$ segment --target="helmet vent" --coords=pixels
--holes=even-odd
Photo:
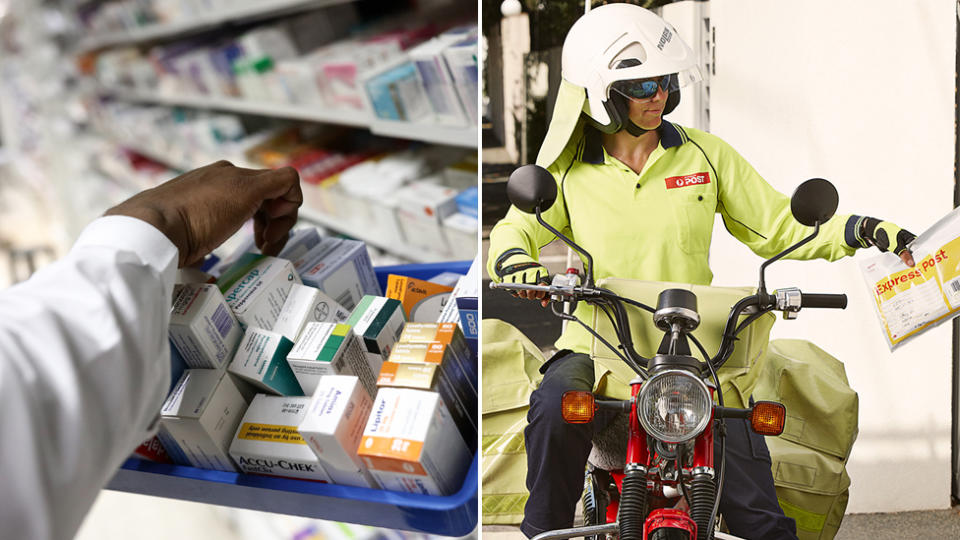
[[[644,47],[639,42],[632,42],[619,52],[613,59],[608,67],[611,69],[620,69],[638,66],[647,61],[647,55]]]

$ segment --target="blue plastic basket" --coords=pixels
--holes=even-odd
[[[336,485],[300,480],[207,470],[184,466],[156,463],[133,458],[126,461],[108,485],[107,489],[204,503],[381,527],[414,531],[446,536],[465,536],[475,529],[478,519],[478,458],[476,454],[459,491],[449,496],[432,496]],[[446,271],[466,274],[472,261],[393,266],[374,269],[383,288],[390,273],[425,279]]]

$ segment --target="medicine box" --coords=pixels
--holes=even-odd
[[[372,367],[360,342],[349,324],[325,323],[308,323],[295,346],[288,354],[287,361],[306,395],[313,395],[323,375],[352,375],[357,376],[370,397],[375,396],[377,371]],[[374,367],[379,368],[379,363]]]
[[[318,230],[315,228],[309,227],[296,230],[291,233],[286,244],[277,257],[289,261],[293,261],[304,255],[311,249],[315,247],[321,240]]]
[[[414,64],[406,59],[402,58],[394,62],[377,68],[377,72],[368,79],[364,85],[374,113],[378,118],[389,120],[397,120],[413,122],[430,118],[432,113],[426,92]]]
[[[466,338],[474,340],[478,339],[479,320],[478,303],[480,276],[480,259],[478,254],[464,278],[454,292],[460,318],[461,327]]]
[[[437,123],[441,124],[459,126],[466,125],[468,117],[460,103],[460,99],[454,87],[454,82],[447,65],[443,52],[448,46],[462,39],[461,35],[446,35],[434,38],[418,45],[408,51],[408,55],[415,66]]]
[[[172,308],[169,327],[169,335],[171,342],[189,367],[196,368],[219,369],[231,360],[244,334],[239,323],[216,286],[208,284],[191,284],[183,286]]]
[[[451,249],[451,255],[454,259],[459,260],[468,259],[474,257],[477,251],[477,247],[479,224],[477,218],[458,212],[443,219],[443,230]]]
[[[312,252],[314,256],[311,260],[311,252],[303,257],[307,261],[302,267],[300,276],[304,284],[320,289],[346,309],[353,310],[358,304],[364,295],[381,295],[381,290],[364,242],[342,239],[325,238]]]
[[[397,387],[436,391],[441,397],[455,420],[464,439],[472,449],[475,445],[477,426],[477,396],[466,374],[462,372],[452,352],[443,343],[396,343],[389,361],[383,364],[377,382],[378,388]]]
[[[160,440],[175,462],[187,464],[200,468],[232,472],[237,470],[229,456],[230,443],[247,407],[247,403],[224,370],[187,369],[161,409]]]
[[[450,249],[442,227],[442,219],[457,211],[456,190],[439,184],[440,178],[428,178],[409,183],[395,192],[397,222],[409,245],[442,254],[450,254]]]
[[[285,397],[260,394],[255,397],[245,414],[229,449],[231,456],[243,472],[247,473],[330,482],[330,478],[325,469],[297,431],[297,427],[304,418],[310,397]]]
[[[449,70],[454,81],[454,85],[465,111],[468,113],[471,125],[476,125],[478,121],[478,98],[479,74],[477,58],[478,54],[478,44],[476,32],[474,34],[446,48],[443,52]]]
[[[350,312],[327,295],[318,289],[300,284],[294,284],[291,288],[283,307],[274,326],[273,331],[280,334],[294,342],[296,342],[305,325],[310,322],[345,322],[350,316]]]
[[[300,434],[314,453],[319,458],[334,484],[380,489],[380,485],[373,477],[357,454],[363,432],[372,407],[372,398],[362,386],[358,378],[354,376],[327,375],[322,377],[298,429]]]
[[[405,325],[398,341],[402,343],[428,343],[437,342],[445,344],[453,353],[462,370],[467,376],[475,392],[476,391],[477,371],[476,362],[474,355],[466,341],[465,336],[456,322],[432,323],[412,323]]]
[[[400,301],[408,321],[415,322],[436,322],[439,318],[445,305],[449,300],[454,288],[404,276],[390,274],[388,278],[386,296]]]
[[[378,296],[368,296],[364,297],[349,318],[348,322],[353,328],[353,332],[359,337],[368,357],[371,367],[379,374],[379,367],[383,361],[389,359],[389,354],[400,335],[406,322],[406,318],[401,304],[399,300]]]
[[[241,256],[235,264],[227,270],[217,283],[228,304],[244,327],[255,327],[263,329],[273,328],[292,285],[302,283],[290,262],[279,258],[248,253]]]
[[[359,447],[358,454],[385,490],[432,495],[450,495],[459,488],[470,463],[471,455],[445,405],[437,393],[408,389],[381,388],[376,398]]]
[[[286,357],[293,347],[293,342],[278,333],[252,327],[247,330],[234,358],[227,368],[229,372],[250,383],[261,391],[282,396],[304,396],[303,391],[288,363]]]

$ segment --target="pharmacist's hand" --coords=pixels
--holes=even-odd
[[[296,223],[298,209],[303,199],[297,171],[290,167],[274,170],[247,169],[236,167],[226,161],[221,161],[188,172],[157,187],[140,193],[107,211],[104,215],[123,215],[138,218],[154,226],[166,235],[179,249],[179,266],[183,267],[199,261],[233,234],[250,218],[254,218],[256,244],[265,255],[276,255],[286,242],[290,230]]]
[[[900,257],[904,264],[910,267],[915,267],[915,262],[907,245],[915,239],[916,235],[890,222],[870,217],[864,217],[861,223],[858,233],[863,244],[876,246],[882,252],[891,251]],[[895,239],[896,243],[892,246],[891,239]]]
[[[527,254],[519,250],[500,261],[495,266],[495,271],[503,283],[541,284],[549,284],[548,273],[546,269]],[[539,299],[544,306],[548,303],[546,299],[546,293],[541,291],[515,291],[510,293],[524,299]]]

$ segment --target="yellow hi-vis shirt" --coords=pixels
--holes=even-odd
[[[603,149],[600,132],[586,127],[576,144],[571,144],[548,169],[558,182],[558,200],[542,215],[546,221],[593,255],[595,281],[610,277],[709,285],[713,276],[707,260],[716,212],[720,214],[728,231],[761,257],[769,258],[809,235],[813,230],[797,222],[791,214],[789,198],[773,189],[731,146],[712,134],[663,121],[660,128],[660,144],[651,154],[639,175]],[[538,260],[540,249],[556,237],[536,221],[536,217],[511,207],[506,216],[491,230],[488,271],[493,280],[499,280],[493,269],[498,257],[508,249],[519,248]],[[790,254],[787,258],[835,260],[853,254],[853,223],[849,215],[837,215],[821,227],[821,232],[814,240]],[[589,354],[592,336],[578,324],[569,324],[555,347]],[[574,314],[588,325],[594,320],[594,307],[580,302]]]

